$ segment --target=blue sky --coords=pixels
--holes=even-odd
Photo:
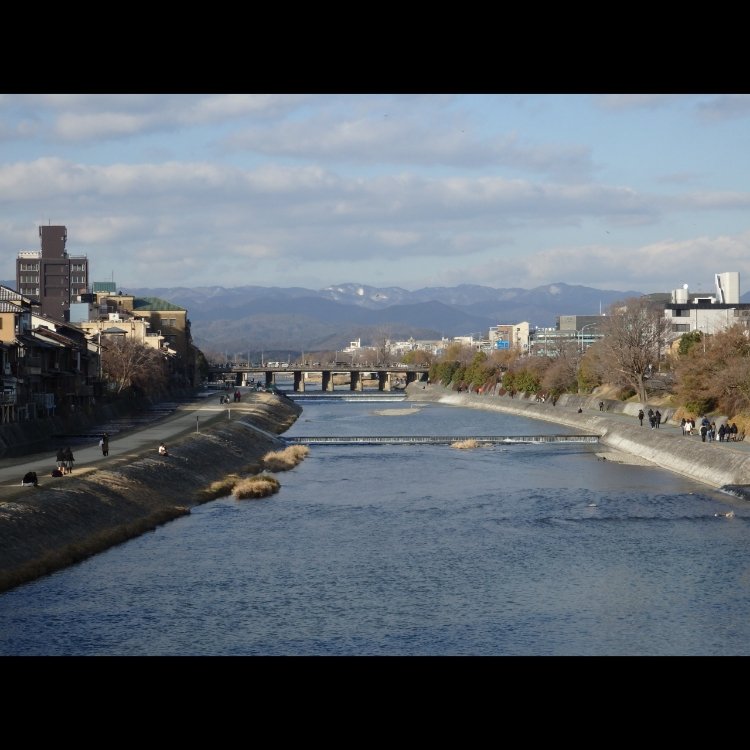
[[[692,291],[712,291],[714,272],[739,271],[742,294],[750,288],[750,96],[723,94],[249,94],[0,94],[0,279],[14,279],[17,251],[39,249],[39,224],[66,225],[70,255],[88,255],[93,281],[115,281],[120,288],[260,285],[319,289],[347,282],[410,289],[468,283],[500,288],[529,288],[559,282],[612,290],[669,291],[687,283]]]

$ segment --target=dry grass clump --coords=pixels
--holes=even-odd
[[[212,482],[208,487],[201,491],[200,496],[202,500],[209,500],[227,496],[232,493],[233,488],[240,480],[240,475],[232,473],[219,480]]]
[[[451,444],[452,448],[464,450],[477,448],[479,444],[477,440],[473,439],[466,439],[468,440],[456,441]]]
[[[269,471],[285,471],[293,468],[301,462],[308,454],[310,450],[308,446],[300,445],[292,445],[281,451],[270,452],[265,454],[262,460],[265,469]]]
[[[236,499],[259,498],[266,497],[279,491],[280,485],[279,481],[273,476],[265,474],[261,474],[256,476],[241,480],[233,487],[232,494]]]

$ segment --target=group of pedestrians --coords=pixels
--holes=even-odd
[[[650,407],[647,413],[649,422],[651,429],[658,429],[661,423],[662,416],[659,410],[654,411]],[[637,416],[639,420],[640,426],[643,426],[643,421],[646,416],[642,408],[640,409]]]
[[[51,476],[57,477],[72,473],[75,459],[70,446],[59,447],[56,456],[56,468],[52,471]],[[104,457],[109,456],[109,434],[105,432],[100,439],[99,446]],[[35,472],[29,472],[24,477],[22,481],[23,485],[31,485],[38,486],[38,481]],[[160,456],[170,456],[166,446],[163,442],[159,445],[158,452]]]
[[[220,404],[230,403],[230,396],[227,394],[220,394],[219,399]],[[233,400],[235,403],[241,401],[241,392],[238,390],[236,390],[233,395]]]
[[[723,423],[717,428],[716,423],[704,416],[697,430],[695,420],[691,418],[682,418],[680,424],[683,436],[700,435],[702,442],[728,442],[741,440],[744,436],[739,436],[739,431],[736,423]],[[641,427],[644,421],[647,416],[651,429],[658,429],[662,420],[662,416],[658,409],[654,410],[649,408],[647,413],[640,409],[637,416]]]
[[[52,471],[52,476],[62,476],[66,474],[71,474],[73,470],[74,457],[70,446],[59,447],[56,456],[56,469]]]
[[[61,446],[56,453],[56,467],[52,472],[51,476],[57,477],[72,473],[75,459],[72,450],[69,446]],[[109,435],[105,432],[98,443],[104,457],[108,456],[109,452]]]
[[[701,438],[701,442],[736,442],[739,438],[739,431],[735,422],[729,424],[724,422],[717,428],[715,421],[710,421],[708,417],[704,416],[697,431]],[[688,436],[693,435],[696,430],[695,421],[691,418],[686,419],[682,418],[681,424],[683,435]]]

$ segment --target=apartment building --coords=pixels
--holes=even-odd
[[[530,324],[525,321],[514,324],[502,324],[495,326],[489,328],[488,337],[491,347],[498,350],[508,350],[513,349],[524,353],[528,351],[530,338]]]
[[[69,321],[70,302],[78,295],[85,294],[88,288],[89,265],[87,257],[82,255],[70,256],[66,249],[67,237],[67,227],[58,225],[39,226],[41,250],[19,251],[16,261],[16,288],[19,293],[29,298],[39,306],[42,313],[56,320]]]

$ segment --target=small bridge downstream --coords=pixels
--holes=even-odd
[[[599,436],[591,434],[579,435],[533,435],[511,436],[295,436],[282,438],[289,444],[302,444],[306,445],[329,444],[349,445],[398,444],[450,444],[466,441],[474,441],[479,444],[542,443],[599,443]]]
[[[308,380],[312,380],[317,391],[334,392],[336,376],[345,378],[346,382],[338,384],[339,388],[359,392],[365,389],[365,381],[376,381],[378,391],[387,392],[401,390],[411,383],[419,381],[427,381],[428,371],[424,367],[406,366],[358,366],[333,363],[326,365],[282,365],[275,362],[275,366],[225,366],[209,365],[209,378],[211,382],[234,386],[246,386],[255,381],[255,376],[264,381],[266,387],[275,386],[277,377],[292,378],[294,392],[305,392],[308,384]]]

